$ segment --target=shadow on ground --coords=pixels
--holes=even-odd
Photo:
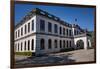
[[[73,53],[72,53],[65,55],[66,54],[61,54],[57,55],[53,54],[49,55],[51,54],[47,55],[35,56],[29,57],[26,59],[20,60],[16,60],[16,65],[20,65],[20,64],[22,65],[25,64],[23,65],[28,64],[44,64],[42,65],[46,64],[50,64],[54,63],[52,64],[57,63],[65,63],[63,64],[67,63],[71,63],[76,62],[74,61],[76,60],[71,58]]]

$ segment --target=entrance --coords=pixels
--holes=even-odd
[[[84,49],[84,44],[83,40],[78,40],[76,44],[76,49]]]

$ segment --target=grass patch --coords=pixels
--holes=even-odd
[[[27,56],[32,56],[32,52],[15,52],[16,55],[20,55]]]

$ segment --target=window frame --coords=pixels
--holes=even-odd
[[[45,31],[45,20],[42,20],[41,18],[40,23],[40,31]]]
[[[25,26],[25,31],[24,29],[26,35],[27,33],[27,25],[25,24],[24,28]]]
[[[60,35],[62,35],[62,27],[60,25],[59,30]]]
[[[48,22],[48,32],[52,32],[52,23],[50,22]]]
[[[54,43],[55,48],[57,48],[58,44],[57,39],[56,40],[55,38]]]
[[[58,25],[56,24],[54,24],[54,33],[58,33]]]
[[[31,44],[31,50],[34,50],[34,39],[32,39]]]
[[[32,20],[32,31],[34,31],[34,20]]]
[[[52,47],[52,40],[50,39],[48,39],[48,49],[51,49]]]
[[[30,21],[28,24],[28,34],[30,31]]]
[[[23,27],[21,27],[21,36],[23,36]]]

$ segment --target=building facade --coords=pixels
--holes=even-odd
[[[60,52],[60,50],[65,49],[71,49],[69,48],[77,49],[81,49],[81,48],[86,50],[87,49],[90,47],[91,47],[91,43],[89,39],[88,40],[87,32],[81,28],[79,28],[81,27],[75,24],[70,24],[60,19],[60,18],[48,13],[48,12],[42,10],[38,8],[35,8],[24,17],[23,18],[15,27],[14,34],[15,42],[14,44],[15,52],[31,52],[36,54],[40,54],[56,52]]]

